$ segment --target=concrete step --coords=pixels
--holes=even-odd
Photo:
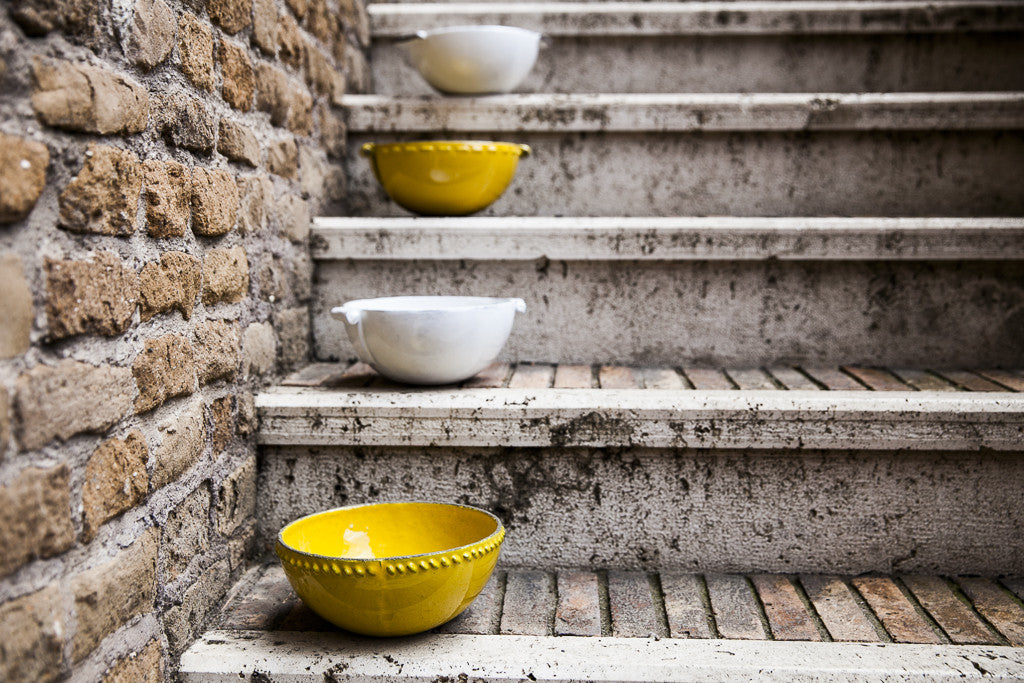
[[[349,134],[345,215],[409,215],[386,197],[358,150],[362,142],[433,138],[507,140],[531,144],[535,154],[522,162],[508,190],[484,215],[666,216],[687,215],[811,216],[816,215],[907,216],[1024,215],[1024,193],[1019,192],[1018,171],[1024,164],[1024,93],[1017,93],[759,94],[506,95],[481,98],[397,98],[375,95],[347,97],[344,112]]]
[[[1020,679],[1024,674],[1024,609],[1020,604],[1022,580],[931,576],[873,576],[690,574],[670,570],[652,573],[584,570],[499,571],[466,612],[433,632],[412,638],[370,639],[348,635],[319,618],[298,601],[278,565],[266,565],[245,575],[214,626],[183,655],[178,674],[184,682],[197,683],[236,681],[440,680],[537,681],[907,680]]]
[[[376,93],[408,96],[433,92],[408,64],[398,42],[419,30],[455,25],[497,24],[519,26],[545,33],[549,44],[520,90],[524,92],[747,92],[1024,90],[1024,52],[1016,48],[1024,37],[1024,7],[1014,0],[913,1],[689,2],[662,2],[374,4],[369,7],[374,40],[371,56]]]
[[[504,218],[474,217],[457,219],[387,218],[319,219],[313,227],[312,244],[318,267],[313,322],[316,358],[345,359],[354,355],[341,325],[327,314],[331,307],[353,299],[400,294],[442,294],[518,296],[527,300],[528,312],[517,319],[503,357],[512,361],[546,360],[564,363],[687,364],[744,366],[853,363],[905,366],[1023,366],[1024,348],[1019,343],[1024,304],[1024,220],[945,218]]]
[[[264,539],[298,516],[346,504],[407,499],[452,500],[485,507],[500,515],[510,530],[503,551],[508,563],[648,569],[665,566],[704,571],[862,572],[891,571],[989,574],[1024,571],[1024,556],[1013,540],[1024,521],[1024,393],[1020,372],[929,372],[856,368],[794,368],[725,370],[551,366],[497,367],[459,388],[418,389],[392,385],[369,374],[365,366],[314,365],[285,384],[259,395],[261,457],[259,527]]]

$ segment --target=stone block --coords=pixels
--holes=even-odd
[[[198,581],[187,590],[182,598],[181,604],[170,608],[164,615],[164,625],[171,651],[175,655],[180,653],[200,634],[211,611],[214,610],[226,592],[229,585],[230,577],[227,558],[214,564],[201,575]]]
[[[137,0],[126,46],[126,55],[131,61],[145,70],[151,69],[163,61],[169,55],[175,44],[176,32],[176,23],[173,12],[163,0]]]
[[[297,179],[298,173],[298,152],[296,142],[291,138],[286,138],[270,145],[267,160],[267,168],[273,174],[290,179]]]
[[[18,377],[15,402],[18,440],[24,450],[33,450],[41,447],[55,437],[65,440],[77,433],[103,431],[117,422],[130,410],[136,389],[129,369],[109,366],[96,366],[72,360],[63,360],[52,366],[39,365]]]
[[[25,277],[21,259],[19,255],[13,252],[2,252],[0,256],[0,358],[10,358],[20,355],[29,349],[34,315],[32,294]]]
[[[123,440],[115,438],[105,441],[93,452],[86,466],[85,483],[82,490],[83,522],[82,540],[87,543],[95,537],[100,525],[139,504],[147,494],[149,485],[147,470],[148,449],[144,436],[137,430],[133,430]]]
[[[52,31],[59,31],[79,42],[83,42],[93,48],[98,37],[98,29],[101,18],[102,8],[101,4],[84,0],[13,0],[7,3],[11,18],[20,25],[27,35],[34,37],[43,36]]]
[[[322,197],[325,185],[326,165],[320,150],[312,146],[303,144],[299,146],[300,185],[304,197]],[[308,228],[305,235],[299,241],[304,241],[308,233]]]
[[[47,168],[49,161],[49,150],[44,144],[16,136],[0,133],[0,185],[4,190],[0,197],[0,223],[8,223],[24,219],[32,210],[45,186]]]
[[[244,235],[263,231],[267,226],[268,204],[273,198],[273,184],[267,176],[262,174],[237,179],[240,197],[240,209],[238,227],[239,232]]]
[[[79,132],[107,135],[111,134],[138,133],[144,130],[148,123],[150,103],[146,90],[133,80],[102,68],[36,56],[34,60],[35,86],[31,98],[32,106],[41,120],[47,125]]]
[[[241,111],[249,111],[252,107],[255,90],[255,78],[253,68],[247,50],[227,40],[221,40],[218,54],[221,67],[222,85],[222,97],[230,106]]]
[[[160,425],[161,441],[153,447],[154,464],[150,483],[153,491],[177,479],[197,462],[205,449],[206,441],[206,420],[202,402],[196,399],[182,410],[176,417]]]
[[[252,39],[254,44],[265,54],[269,56],[276,56],[277,42],[277,17],[278,13],[276,4],[274,0],[253,0],[253,22]]]
[[[129,329],[139,296],[139,285],[137,273],[125,266],[117,255],[111,252],[98,252],[91,259],[79,261],[45,259],[44,266],[46,281],[46,307],[49,339],[54,340],[85,333],[112,336]]]
[[[287,123],[290,104],[290,96],[291,88],[288,76],[283,70],[270,64],[261,62],[256,65],[256,82],[258,86],[256,98],[257,110],[270,114],[271,123],[276,126],[283,126]]]
[[[211,170],[197,166],[193,171],[191,204],[192,208],[192,229],[195,234],[206,237],[221,236],[231,231],[237,220],[239,201],[237,184],[232,174],[222,169]]]
[[[247,520],[255,515],[256,507],[256,461],[255,456],[251,457],[223,481],[217,497],[216,512],[217,531],[225,536],[230,535]]]
[[[333,62],[314,44],[307,42],[305,53],[305,74],[307,84],[319,95],[334,99],[344,94],[345,83],[343,74],[335,68]]]
[[[294,17],[286,13],[281,13],[279,17],[278,28],[278,56],[281,61],[297,70],[301,68],[304,62],[305,42],[301,31]]]
[[[344,158],[347,144],[347,127],[342,117],[326,104],[321,104],[318,108],[321,139],[322,147],[331,158],[339,159]]]
[[[64,464],[49,469],[33,468],[25,469],[7,485],[0,488],[0,546],[4,550],[0,555],[0,577],[7,576],[31,560],[52,557],[70,548],[74,542],[69,483],[69,467]]]
[[[164,581],[173,581],[185,571],[193,558],[206,552],[210,548],[209,535],[210,494],[207,482],[203,482],[198,489],[190,494],[170,512],[161,532],[161,544]]]
[[[11,423],[10,396],[6,387],[0,385],[0,462],[2,462],[4,455],[8,449],[11,437]]]
[[[0,680],[11,681],[53,682],[62,678],[64,636],[68,630],[59,589],[54,583],[40,590],[0,605]]]
[[[319,40],[326,45],[330,44],[334,33],[334,28],[336,25],[335,19],[326,1],[327,0],[310,0],[308,14],[306,24],[307,29]]]
[[[252,323],[247,327],[242,336],[242,360],[245,377],[264,375],[273,369],[277,351],[277,340],[273,327],[268,323]]]
[[[132,372],[138,386],[139,394],[135,402],[135,408],[138,413],[143,413],[160,405],[170,398],[191,394],[194,390],[196,382],[196,372],[192,346],[190,340],[180,335],[171,333],[154,339],[148,339],[133,363]]]
[[[232,571],[243,565],[250,556],[255,545],[256,536],[255,525],[249,525],[244,528],[228,541],[228,552],[230,567]]]
[[[66,187],[59,197],[60,223],[63,228],[72,232],[125,236],[134,233],[143,180],[142,169],[134,153],[109,146],[92,144],[87,151],[85,162],[80,172]]]
[[[159,238],[180,237],[184,236],[188,228],[190,213],[191,183],[191,173],[188,168],[176,161],[146,160],[143,165],[144,194],[148,234],[152,237]]]
[[[252,18],[253,0],[207,0],[206,4],[208,13],[213,21],[229,34],[237,33],[251,24]]]
[[[185,11],[179,19],[179,41],[178,50],[181,61],[181,69],[185,76],[196,86],[201,89],[213,93],[215,84],[214,71],[214,39],[211,29],[193,14]]]
[[[207,251],[203,266],[203,277],[204,281],[202,299],[205,306],[220,302],[238,302],[246,295],[249,285],[248,261],[244,247],[238,246],[228,249],[212,249]]]
[[[310,356],[309,338],[310,334],[310,325],[309,310],[305,307],[278,310],[274,315],[274,321],[279,340],[279,360],[283,365],[291,367],[309,360]]]
[[[217,150],[232,161],[243,163],[255,168],[260,164],[261,149],[258,141],[254,133],[249,127],[226,118],[221,118]]]
[[[180,311],[185,320],[190,318],[201,288],[201,264],[198,258],[180,251],[171,251],[161,255],[159,262],[146,263],[139,274],[140,288],[140,311],[142,320],[149,320],[158,313],[174,309]]]
[[[239,362],[240,339],[237,325],[222,320],[211,320],[196,326],[193,345],[197,370],[200,384],[206,384],[217,379],[229,379],[235,376]]]
[[[169,144],[206,155],[211,153],[214,149],[217,130],[217,122],[210,110],[201,100],[179,93],[160,97],[158,101],[160,108],[158,127],[164,138]]]
[[[255,405],[255,400],[252,394],[245,393],[237,395],[236,399],[237,409],[237,433],[242,436],[247,436],[255,432],[258,426],[258,417]]]
[[[106,563],[87,570],[72,579],[71,584],[77,620],[77,630],[73,639],[73,661],[79,662],[87,655],[108,635],[137,615],[153,610],[156,588],[157,542],[155,529],[149,529],[137,540]]]
[[[118,660],[105,673],[101,683],[161,683],[165,680],[164,671],[163,653],[159,641],[154,639],[147,644],[140,653],[132,652]]]
[[[291,102],[287,124],[288,129],[297,135],[306,136],[311,135],[313,130],[312,123],[313,97],[304,86],[295,86],[290,97]]]
[[[370,67],[365,54],[345,41],[344,46],[344,59],[346,78],[346,91],[357,94],[370,92],[372,86],[372,80]]]
[[[233,411],[234,396],[228,395],[212,401],[209,406],[210,410],[212,429],[211,439],[214,457],[218,456],[225,451],[232,441],[234,428]]]
[[[309,237],[311,219],[308,202],[300,197],[289,193],[279,198],[276,205],[278,226],[280,234],[293,242],[302,243]]]
[[[287,5],[295,15],[296,17],[300,18],[304,17],[308,6],[307,0],[286,0]]]
[[[346,42],[343,38],[345,27],[351,28],[356,35],[360,45],[364,48],[369,47],[371,38],[368,13],[366,9],[366,3],[355,0],[339,0],[339,27],[341,34],[335,44],[342,44]]]

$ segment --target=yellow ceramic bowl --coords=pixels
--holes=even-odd
[[[514,176],[519,158],[531,154],[528,145],[497,142],[471,141],[429,141],[385,144],[365,143],[361,149],[362,154],[369,159],[375,175],[389,196],[406,210],[423,215],[444,216],[468,215],[484,209],[500,197]]]
[[[333,509],[299,519],[282,528],[275,547],[289,581],[299,596],[318,615],[343,629],[372,636],[399,636],[425,631],[440,625],[462,612],[479,594],[494,569],[505,532],[500,520],[490,513],[464,505],[410,502],[374,504]]]

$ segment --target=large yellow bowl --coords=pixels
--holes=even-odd
[[[299,596],[317,615],[346,630],[372,636],[398,636],[422,632],[443,624],[463,611],[481,591],[495,567],[505,532],[500,519],[485,511],[463,505],[412,502],[375,504],[334,509],[299,519],[282,528],[275,547],[289,581]]]
[[[444,216],[468,215],[484,209],[499,198],[513,178],[520,157],[529,155],[531,151],[527,145],[497,142],[473,141],[430,141],[383,144],[365,143],[360,152],[369,159],[375,175],[389,196],[406,210],[423,215]]]

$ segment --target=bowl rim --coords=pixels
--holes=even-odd
[[[324,510],[300,517],[284,525],[278,532],[277,543],[289,551],[298,555],[332,561],[381,563],[427,557],[434,555],[452,553],[472,548],[497,537],[503,537],[505,530],[502,521],[494,514],[481,508],[464,504],[417,500],[357,504]],[[496,529],[482,538],[460,546],[427,552],[407,555],[367,558],[325,555],[299,550],[283,541],[284,531],[294,525],[311,518],[332,513],[367,507],[378,507],[409,504],[422,504],[462,508],[482,513],[496,522]]]
[[[367,312],[398,314],[443,313],[480,310],[510,305],[517,307],[524,300],[514,297],[499,297],[444,295],[395,295],[391,296],[349,300],[332,309],[332,314],[335,310],[346,309],[356,309]],[[415,305],[396,307],[388,307],[382,302],[397,302],[401,300],[418,300],[426,305],[420,306]]]
[[[481,25],[461,25],[441,27],[417,31],[409,40],[419,39],[424,40],[434,36],[464,33],[502,33],[519,34],[525,37],[536,37],[538,41],[544,35],[540,32],[521,27],[496,24],[485,24]]]

